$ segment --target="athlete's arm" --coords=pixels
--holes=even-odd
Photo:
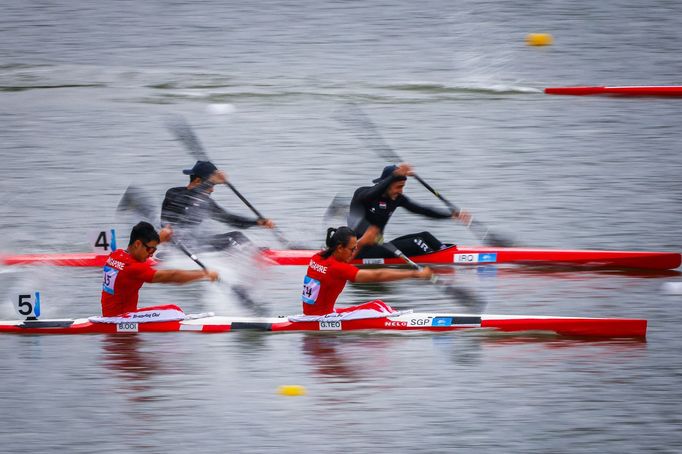
[[[248,228],[257,225],[259,220],[236,215],[227,211],[221,207],[213,200],[209,198],[209,208],[208,208],[211,219],[239,228]]]
[[[385,269],[377,269],[369,270],[365,269],[359,270],[355,278],[355,282],[365,283],[370,282],[383,282],[403,280],[411,278],[420,279],[430,279],[433,274],[430,268],[426,267],[419,270],[407,270]]]
[[[381,236],[381,231],[378,226],[370,225],[358,240],[356,249],[353,253],[352,258],[354,258],[361,252],[364,247],[374,245],[378,243]]]
[[[162,270],[157,270],[151,282],[156,283],[174,283],[181,284],[201,280],[207,280],[214,281],[219,278],[218,272],[211,270],[206,271],[202,270],[171,270],[166,269]]]
[[[427,206],[419,204],[413,201],[406,196],[402,195],[400,205],[411,212],[433,218],[444,219],[448,218],[453,217],[453,212],[448,210],[437,209]]]
[[[359,237],[362,236],[370,224],[366,219],[365,207],[363,201],[363,191],[368,188],[361,188],[356,190],[351,200],[347,217],[347,225],[352,228]]]

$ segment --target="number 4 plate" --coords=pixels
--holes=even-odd
[[[107,254],[112,252],[117,249],[116,238],[116,234],[115,229],[111,229],[107,230],[102,230],[91,232],[88,236],[88,240],[92,247],[95,252],[103,252]]]

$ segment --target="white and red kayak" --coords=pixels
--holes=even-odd
[[[91,321],[87,318],[79,319],[0,321],[0,333],[27,334],[89,334],[159,332],[183,332],[214,333],[249,330],[280,332],[327,331],[331,332],[364,330],[393,332],[420,331],[438,332],[476,329],[497,332],[547,332],[569,337],[600,338],[619,338],[642,339],[646,337],[647,321],[640,319],[569,317],[473,314],[423,313],[409,312],[394,316],[345,320],[292,321],[287,317],[245,317],[207,316],[176,321],[101,323]]]
[[[442,265],[472,265],[517,264],[540,266],[560,266],[599,269],[625,269],[666,270],[678,268],[682,262],[682,254],[673,252],[589,250],[569,250],[530,248],[510,248],[451,246],[433,253],[410,257],[415,263]],[[67,253],[63,254],[7,254],[0,256],[0,263],[7,265],[39,265],[101,267],[107,259],[107,254],[87,253]],[[263,249],[260,253],[267,263],[282,265],[308,265],[310,258],[318,251],[312,250],[285,250]],[[368,258],[353,261],[357,265],[398,265],[404,262],[398,258]]]
[[[547,94],[584,96],[582,95],[607,95],[630,96],[654,96],[671,97],[682,96],[682,86],[578,86],[576,87],[553,87],[545,88],[544,92]]]

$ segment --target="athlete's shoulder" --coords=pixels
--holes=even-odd
[[[188,191],[187,187],[182,186],[178,186],[180,187],[175,187],[171,188],[166,191],[166,197],[170,197],[182,195],[186,194]]]
[[[106,261],[105,266],[112,267],[116,269],[121,270],[127,266],[130,263],[131,259],[130,255],[123,249],[117,249],[111,253],[108,257]]]
[[[111,258],[118,260],[127,259],[130,257],[128,253],[125,249],[116,249],[116,250],[112,252],[109,256]]]
[[[338,260],[335,257],[331,256],[328,260],[328,264],[332,267],[339,269],[356,268],[355,266],[349,263]]]
[[[370,191],[372,190],[374,186],[363,186],[356,189],[353,196],[354,199],[360,198],[364,196]]]
[[[328,265],[331,274],[338,277],[348,280],[354,281],[359,269],[355,266],[349,263],[340,261],[332,257]]]

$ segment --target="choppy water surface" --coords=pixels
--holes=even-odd
[[[363,105],[390,145],[449,198],[528,246],[680,251],[681,100],[546,96],[543,87],[573,85],[678,85],[682,8],[673,2],[521,2],[307,2],[303,4],[155,1],[102,4],[5,2],[0,17],[0,251],[25,252],[86,251],[90,232],[115,226],[124,242],[131,220],[115,217],[115,207],[126,185],[135,181],[160,200],[166,188],[186,183],[180,171],[193,161],[164,126],[168,114],[182,114],[190,121],[214,160],[228,171],[234,185],[293,239],[321,244],[325,226],[321,216],[335,194],[345,194],[377,177],[384,163],[334,118],[339,106],[350,100]],[[649,319],[648,342],[591,342],[543,337],[513,337],[471,333],[391,335],[262,334],[17,337],[0,338],[0,452],[142,452],[408,452],[500,452],[676,452],[681,444],[680,296],[663,293],[664,283],[680,281],[680,275],[490,269],[457,270],[455,278],[488,299],[490,313],[639,317]],[[1,319],[15,318],[7,298],[19,289],[42,290],[45,317],[86,316],[99,311],[100,271],[92,269],[3,269],[0,275]],[[263,268],[211,256],[203,258],[230,279],[253,284],[254,296],[280,314],[296,312],[304,268]],[[203,282],[184,287],[146,286],[141,295],[146,304],[178,303],[188,312],[248,313],[227,290]],[[341,300],[349,304],[379,297],[399,307],[420,310],[463,310],[426,283],[348,287]],[[389,237],[428,229],[444,240],[473,245],[477,240],[462,227],[398,213],[386,233]],[[531,49],[522,42],[527,32],[552,32],[555,45]],[[247,210],[225,187],[213,195],[224,206],[247,215]],[[277,396],[276,387],[290,382],[308,387],[305,397]],[[260,246],[278,245],[267,231],[246,231]],[[437,202],[413,181],[407,192],[423,202]],[[193,263],[179,258],[174,265],[191,267]]]

